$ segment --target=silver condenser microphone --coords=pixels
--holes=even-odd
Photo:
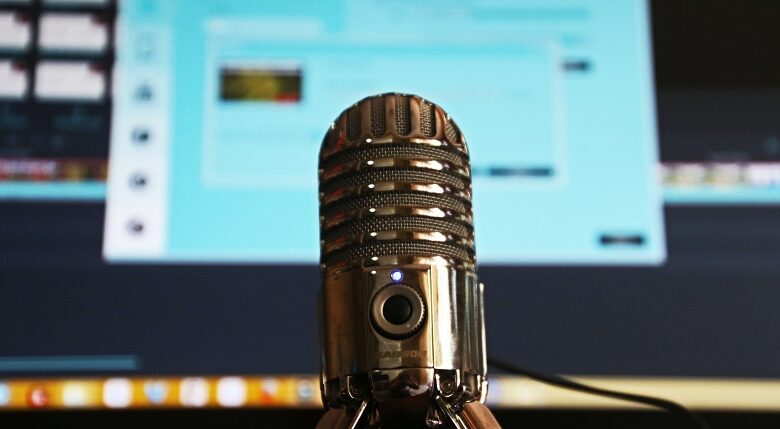
[[[404,428],[421,427],[498,428],[498,424],[483,404],[487,389],[482,286],[477,280],[472,213],[470,165],[465,139],[445,110],[415,95],[385,94],[365,98],[344,111],[327,130],[320,152],[319,169],[322,286],[321,305],[322,366],[321,383],[323,401],[329,410],[319,423],[318,428]]]

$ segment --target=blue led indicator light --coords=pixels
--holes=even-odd
[[[399,270],[394,270],[390,272],[390,277],[393,282],[401,282],[403,279],[403,272]]]

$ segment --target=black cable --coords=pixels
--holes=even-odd
[[[701,417],[684,406],[673,401],[649,396],[622,392],[591,386],[574,381],[559,375],[551,374],[544,374],[523,368],[496,358],[488,357],[487,361],[489,365],[508,373],[525,376],[533,380],[563,388],[600,396],[648,405],[679,415],[686,419],[690,420],[698,429],[709,429],[709,426]]]

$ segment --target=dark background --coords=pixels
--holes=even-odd
[[[316,266],[188,265],[107,265],[100,257],[103,204],[39,204],[0,204],[0,272],[3,278],[0,290],[0,355],[137,354],[141,359],[141,374],[193,374],[314,373],[318,371],[315,307],[320,275]],[[541,370],[573,374],[780,377],[780,312],[776,311],[780,298],[780,207],[669,207],[665,210],[669,258],[661,267],[480,267],[480,273],[486,287],[489,353]]]
[[[656,74],[660,146],[662,161],[780,161],[780,56],[780,2],[773,0],[654,0],[652,4],[654,52]]]
[[[780,13],[780,4],[774,0],[651,0],[652,22],[657,83],[662,88],[686,88],[733,89],[777,87],[780,83],[780,61],[777,55],[780,39],[778,29]]]

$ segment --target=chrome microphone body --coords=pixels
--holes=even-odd
[[[318,427],[499,427],[483,404],[487,388],[482,285],[477,280],[471,200],[470,164],[465,139],[445,110],[415,95],[384,94],[363,99],[343,112],[332,124],[323,141],[319,161],[322,288],[321,294],[322,330],[322,363],[321,386],[324,404],[334,411],[327,413]]]

